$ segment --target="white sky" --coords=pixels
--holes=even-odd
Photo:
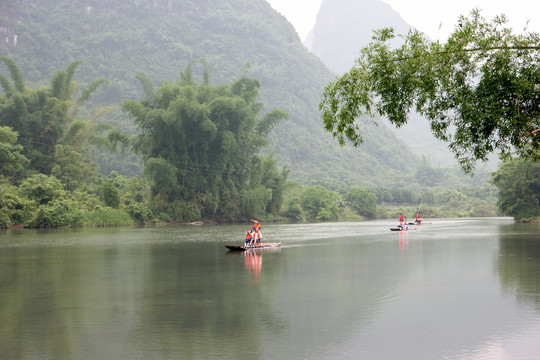
[[[528,31],[540,32],[540,0],[381,0],[387,3],[404,18],[406,22],[424,32],[433,39],[445,40],[456,24],[459,15],[468,15],[472,9],[479,8],[486,19],[491,20],[495,15],[505,14],[510,20],[509,24],[513,27],[516,33],[522,33],[525,26],[529,20]],[[322,0],[267,0],[272,6],[276,10],[286,17],[294,25],[302,42],[314,25]]]

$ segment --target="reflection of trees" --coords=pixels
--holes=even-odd
[[[221,246],[208,255],[208,244],[197,245],[189,244],[190,256],[180,255],[183,251],[181,246],[173,251],[179,255],[172,254],[166,248],[153,248],[152,253],[152,262],[144,280],[145,285],[144,298],[137,304],[140,317],[134,339],[144,339],[144,347],[150,350],[160,349],[165,357],[172,356],[185,359],[196,358],[219,358],[225,354],[235,354],[235,359],[251,359],[256,357],[264,339],[260,332],[271,326],[273,332],[280,328],[279,321],[270,318],[272,324],[265,324],[258,314],[271,314],[269,300],[260,292],[262,288],[253,283],[251,271],[238,271],[247,266],[245,254],[241,253],[224,256]],[[263,269],[264,278],[272,278],[273,269]]]
[[[144,358],[156,358],[156,354],[166,358],[223,358],[223,354],[234,354],[235,359],[253,359],[262,346],[265,331],[280,332],[284,328],[283,323],[272,315],[271,300],[262,287],[254,284],[252,271],[246,270],[244,254],[224,258],[222,246],[213,247],[206,244],[188,244],[160,245],[62,246],[12,247],[0,248],[0,359],[15,359],[38,358],[51,359],[124,358],[134,355]],[[44,234],[39,243],[52,239],[59,244],[64,236],[73,237],[73,232]],[[259,277],[269,280],[276,276],[276,268],[262,268]],[[264,252],[265,260],[280,253]]]
[[[3,254],[0,263],[0,351],[2,358],[11,359],[27,358],[31,354],[39,354],[39,358],[53,359],[72,358],[72,343],[65,340],[69,338],[67,326],[67,320],[62,309],[68,306],[66,299],[58,295],[66,292],[65,285],[61,281],[64,265],[63,261],[55,263],[42,256],[49,249],[35,248],[25,251],[24,256],[18,256],[19,250],[7,248],[2,250]],[[70,298],[70,302],[79,300]]]
[[[500,280],[502,284],[502,288],[509,293],[515,293],[518,301],[529,304],[533,304],[540,309],[540,266],[540,235],[537,226],[529,224],[522,224],[507,228],[514,230],[505,234],[505,227],[501,227],[499,242],[500,246],[498,263]]]
[[[145,255],[133,247],[106,246],[62,245],[63,239],[82,238],[91,233],[83,231],[83,235],[73,235],[74,231],[39,233],[39,243],[55,242],[54,246],[9,247],[0,249],[0,359],[88,359],[123,358],[124,344],[122,337],[134,326],[133,301],[137,300],[131,294],[141,292],[139,283],[132,279],[141,278],[145,267]],[[36,232],[24,232],[24,239],[31,238]],[[114,229],[106,234],[115,234]],[[97,229],[92,232],[96,236]]]
[[[29,358],[58,359],[77,358],[77,351],[84,347],[86,341],[103,329],[85,327],[82,320],[89,316],[88,309],[92,312],[97,310],[92,305],[95,298],[105,301],[107,289],[87,280],[95,278],[103,271],[93,263],[86,262],[90,252],[85,247],[36,247],[21,250],[16,248],[2,249],[3,254],[0,269],[0,314],[6,314],[0,317],[0,353],[7,359]],[[86,335],[85,339],[80,338],[81,333]],[[104,312],[103,319],[109,319]]]

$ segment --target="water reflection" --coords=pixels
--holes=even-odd
[[[255,249],[253,250],[248,250],[244,252],[246,268],[251,271],[254,275],[255,282],[259,282],[259,278],[262,266],[262,255],[263,249]]]
[[[279,253],[282,249],[278,247],[277,248],[257,249],[250,249],[243,252],[244,257],[245,261],[245,267],[252,273],[253,277],[253,283],[259,283],[262,268],[262,264],[263,254],[275,253]]]
[[[540,243],[538,227],[516,226],[509,219],[506,226],[499,226],[500,219],[460,219],[435,222],[416,231],[396,233],[388,231],[389,223],[383,221],[331,224],[271,225],[265,226],[265,236],[283,243],[283,248],[253,250],[237,253],[228,252],[223,245],[237,240],[243,226],[177,227],[34,233],[20,234],[13,237],[0,233],[0,358],[13,359],[258,359],[450,359],[455,360],[539,358],[540,318],[539,300],[540,288]]]
[[[399,234],[399,240],[400,250],[403,251],[405,250],[408,245],[408,231],[400,231]]]
[[[534,305],[536,309],[540,309],[540,225],[530,224],[522,224],[519,226],[499,226],[499,242],[500,246],[498,264],[497,262],[502,290],[508,295],[515,295],[519,303]]]
[[[234,258],[243,257],[244,261],[245,268],[252,276],[253,283],[257,284],[260,282],[263,265],[263,256],[266,255],[266,257],[278,254],[282,251],[280,247],[274,247],[276,248],[254,249],[249,249],[245,251],[227,251],[226,256]]]

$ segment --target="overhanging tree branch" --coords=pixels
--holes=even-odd
[[[393,37],[392,29],[384,29],[376,32],[373,42],[363,49],[355,65],[350,71],[327,86],[319,106],[325,127],[342,145],[351,140],[355,146],[363,141],[359,122],[363,116],[377,114],[388,118],[390,122],[399,127],[407,122],[409,112],[414,109],[429,121],[435,137],[447,142],[465,171],[472,172],[476,161],[485,160],[490,153],[516,151],[523,154],[531,154],[531,150],[540,148],[539,139],[534,136],[540,126],[540,93],[537,85],[540,81],[540,34],[513,35],[510,29],[502,28],[504,18],[497,18],[489,23],[482,18],[479,11],[473,11],[470,18],[461,17],[459,25],[446,43],[431,42],[418,32],[410,32],[404,39],[404,45],[392,51],[386,42]],[[529,141],[523,141],[525,135]]]

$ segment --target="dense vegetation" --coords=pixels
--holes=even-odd
[[[140,75],[147,97],[142,102],[127,101],[122,105],[142,131],[134,140],[110,126],[95,126],[92,119],[84,121],[77,118],[77,111],[98,87],[102,80],[95,81],[75,99],[77,91],[73,78],[78,62],[56,73],[49,86],[33,90],[26,87],[18,68],[11,58],[0,57],[10,70],[12,81],[0,76],[4,92],[0,97],[0,155],[3,161],[0,170],[0,227],[15,225],[45,227],[123,224],[154,221],[191,221],[203,219],[222,221],[236,221],[262,214],[279,212],[288,170],[279,171],[272,155],[258,157],[259,150],[267,144],[267,137],[274,125],[287,115],[281,110],[271,111],[258,120],[257,115],[265,106],[257,101],[259,86],[257,79],[241,78],[230,85],[212,86],[207,81],[201,85],[195,84],[189,67],[177,83],[166,83],[155,91],[144,76]],[[132,145],[144,160],[148,180],[136,177],[128,179],[115,172],[104,179],[97,170],[97,165],[85,156],[85,145],[108,145],[110,149],[119,143]]]
[[[498,203],[499,208],[502,213],[512,216],[516,219],[523,221],[529,221],[536,218],[540,218],[540,162],[529,159],[525,157],[507,157],[500,165],[498,171],[494,174],[493,181],[499,190]]]
[[[56,227],[206,220],[219,221],[242,221],[254,216],[266,219],[331,220],[393,217],[404,211],[413,217],[420,203],[425,216],[457,216],[496,215],[495,192],[484,174],[468,179],[455,169],[432,168],[427,155],[419,159],[388,131],[381,120],[364,124],[365,146],[362,150],[338,147],[323,130],[317,109],[320,93],[332,74],[301,46],[291,26],[263,1],[194,2],[183,0],[181,9],[175,1],[92,1],[83,6],[65,0],[36,2],[25,0],[12,4],[0,3],[0,30],[8,41],[0,42],[2,56],[0,106],[0,227],[15,226]],[[189,68],[205,57],[204,71],[192,72]]]
[[[94,119],[82,120],[77,118],[79,110],[103,81],[99,79],[80,91],[74,86],[73,77],[79,62],[72,63],[67,69],[58,71],[54,76],[49,87],[43,86],[36,90],[26,87],[19,69],[11,58],[0,57],[10,70],[12,79],[1,76],[0,81],[4,92],[0,97],[0,155],[2,162],[0,169],[0,227],[16,225],[47,227],[94,224],[132,224],[130,216],[122,210],[102,207],[99,189],[103,181],[95,163],[85,159],[83,152],[86,145],[113,146],[120,139],[118,131],[107,125],[98,126],[92,123]]]
[[[449,215],[469,216],[475,212],[465,195],[458,192],[441,201],[443,195],[417,194],[410,191],[373,190],[357,187],[335,191],[319,185],[305,186],[287,181],[288,169],[280,169],[273,154],[259,155],[268,143],[267,136],[275,125],[288,116],[281,110],[269,111],[258,117],[265,106],[258,101],[259,81],[244,76],[230,84],[211,86],[207,72],[203,84],[196,84],[190,66],[181,75],[180,80],[165,83],[156,90],[142,73],[138,76],[145,91],[145,97],[142,101],[128,100],[121,105],[140,129],[136,136],[129,136],[108,125],[95,125],[95,116],[86,120],[81,119],[79,111],[104,81],[99,79],[80,91],[73,80],[79,62],[74,63],[54,75],[50,87],[41,86],[38,90],[27,88],[17,66],[11,58],[1,57],[2,62],[10,69],[11,79],[0,77],[4,93],[0,97],[0,228],[15,226],[39,227],[98,226],[156,222],[186,222],[199,220],[228,221],[242,221],[253,217],[298,220],[329,220],[374,218],[394,215],[404,203],[413,207],[427,195],[431,204],[442,205],[459,199],[467,209],[458,213],[431,212],[432,216]],[[111,151],[127,146],[132,147],[144,161],[144,176],[125,177],[114,171],[105,177],[98,172],[98,165],[88,158],[89,150],[98,147]],[[494,199],[483,196],[487,204]],[[493,215],[493,209],[488,209],[487,215]]]
[[[151,180],[152,207],[160,213],[160,217],[177,221],[194,221],[202,218],[219,220],[234,221],[280,211],[287,174],[286,170],[278,171],[276,160],[271,155],[262,158],[257,155],[267,143],[267,136],[278,122],[288,115],[277,108],[258,119],[258,115],[264,104],[257,102],[260,84],[257,80],[243,77],[229,85],[211,86],[207,75],[203,84],[198,85],[194,80],[189,66],[177,83],[165,83],[156,92],[145,78],[146,97],[142,102],[126,101],[122,107],[134,118],[141,131],[134,144],[144,161],[146,173]]]

